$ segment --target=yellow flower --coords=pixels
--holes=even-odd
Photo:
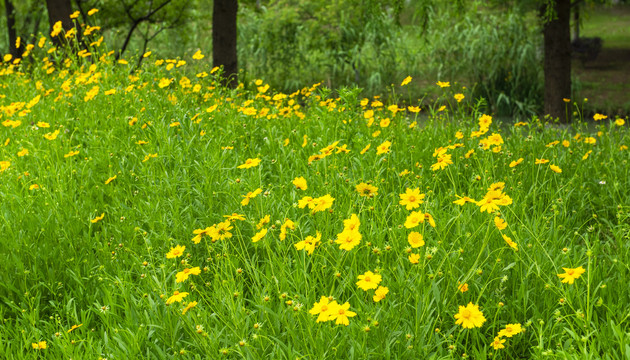
[[[499,338],[504,337],[511,337],[520,333],[523,331],[521,324],[517,323],[518,324],[507,324],[503,330],[499,331],[498,336]]]
[[[297,250],[302,250],[307,251],[308,255],[312,255],[316,246],[321,242],[321,234],[318,230],[316,233],[316,237],[310,236],[308,236],[303,240],[295,244],[294,245]]]
[[[623,126],[625,124],[625,120],[621,118],[617,118],[615,121],[615,124],[618,126]]]
[[[386,287],[380,286],[375,290],[375,295],[373,296],[373,300],[374,302],[378,302],[384,299],[389,291],[390,290]]]
[[[459,312],[453,316],[457,319],[455,323],[459,325],[460,324],[465,328],[470,328],[481,327],[486,320],[482,313],[479,309],[478,305],[474,305],[470,302],[466,307],[462,306],[459,306]]]
[[[361,155],[364,154],[370,149],[371,145],[372,144],[369,144],[365,146],[360,152]]]
[[[409,229],[415,227],[421,223],[423,223],[425,218],[423,213],[419,211],[413,211],[408,215],[404,224],[405,227]]]
[[[386,141],[377,147],[377,155],[388,153],[390,150],[391,143],[390,141]]]
[[[517,251],[518,251],[518,246],[511,238],[504,234],[502,234],[502,236],[505,242],[512,248]]]
[[[41,342],[33,343],[32,344],[32,348],[35,350],[39,350],[46,349],[47,347],[47,342],[45,341],[39,341]]]
[[[267,234],[268,230],[267,228],[264,228],[262,229],[252,237],[252,242],[257,242],[259,241]]]
[[[41,187],[37,184],[33,184],[29,186],[29,190],[33,190],[38,189]]]
[[[457,94],[455,94],[454,97],[457,101],[457,102],[461,102],[465,97],[463,94],[459,93]]]
[[[184,298],[190,294],[188,292],[184,292],[174,291],[173,295],[167,299],[166,303],[167,305],[171,304],[175,302],[181,302],[183,299]]]
[[[117,178],[117,175],[114,175],[114,176],[107,179],[104,184],[106,185],[110,183]]]
[[[378,195],[377,190],[378,192],[378,188],[372,185],[363,182],[355,186],[357,192],[362,196],[374,197],[374,196]]]
[[[192,232],[196,236],[191,239],[192,242],[196,244],[200,243],[200,242],[204,236],[211,236],[211,234],[215,231],[214,227],[207,227],[204,229],[197,229]]]
[[[495,226],[500,230],[502,230],[506,228],[507,227],[507,223],[502,219],[499,217],[495,217],[494,220]]]
[[[421,194],[419,188],[411,189],[407,188],[405,194],[399,194],[400,199],[399,204],[405,206],[407,210],[412,210],[416,208],[421,204],[424,203],[425,194]]]
[[[78,152],[80,151],[71,151],[73,150],[70,151],[66,154],[64,154],[64,158],[72,157],[80,153]]]
[[[99,216],[98,216],[90,221],[92,222],[90,223],[96,223],[103,219],[105,215],[105,213],[103,213]]]
[[[439,156],[436,163],[432,164],[431,169],[431,170],[435,171],[439,169],[441,170],[442,169],[446,168],[449,164],[453,164],[452,160],[452,156],[449,154],[444,154]]]
[[[594,120],[596,121],[603,120],[609,117],[607,116],[602,114],[596,113],[593,117]]]
[[[586,160],[592,152],[592,150],[590,150],[584,154],[582,158],[582,160]]]
[[[186,312],[197,305],[198,303],[195,301],[191,301],[193,302],[189,302],[182,310],[182,315],[185,315]]]
[[[338,305],[333,307],[329,312],[330,312],[328,320],[331,321],[335,320],[335,324],[349,326],[349,317],[357,316],[355,312],[349,311],[350,304],[347,302],[342,305]]]
[[[307,188],[307,182],[305,178],[303,177],[296,177],[292,182],[292,183],[297,189],[302,190],[306,190]]]
[[[458,290],[462,293],[463,293],[469,290],[468,284],[467,283],[461,284],[460,285],[458,281],[459,286],[458,284]]]
[[[512,168],[520,164],[524,159],[522,158],[517,159],[519,160],[512,161],[509,165],[510,168]]]
[[[55,130],[54,132],[50,133],[50,132],[44,135],[44,136],[46,139],[51,141],[56,139],[60,131],[61,130]]]
[[[562,173],[562,172],[561,168],[555,165],[552,164],[549,166],[551,170],[557,173]]]
[[[361,275],[358,276],[359,281],[355,283],[359,288],[365,291],[372,289],[377,289],[378,285],[382,280],[382,276],[377,274],[372,273],[370,270]]]
[[[338,305],[336,301],[331,301],[327,296],[321,296],[320,301],[312,306],[314,307],[309,310],[310,315],[318,315],[316,322],[328,321],[330,317],[330,310],[334,308]]]
[[[98,12],[99,10],[96,8],[92,8],[92,9],[88,11],[87,15],[90,16]]]
[[[189,275],[198,275],[202,272],[201,271],[199,267],[195,267],[191,268],[186,268],[182,271],[177,273],[176,276],[176,282],[178,283],[183,282],[188,279]]]
[[[409,260],[411,264],[417,264],[419,263],[420,255],[418,254],[413,253],[409,255],[408,260]]]
[[[340,245],[339,248],[343,250],[350,251],[361,242],[362,236],[357,229],[354,230],[345,230],[337,235],[337,239],[335,243]]]
[[[76,325],[77,324],[73,325],[72,326],[68,331],[67,329],[67,333],[69,333],[78,328],[82,326],[84,324],[80,324]]]
[[[498,337],[497,337],[496,336],[491,344],[495,351],[496,350],[505,348],[506,347],[502,344],[506,342],[506,340]]]
[[[535,159],[535,165],[544,164],[549,162],[549,160],[547,159],[537,159],[539,158]]]
[[[202,54],[200,50],[196,50],[198,51],[194,53],[192,57],[195,60],[200,60],[204,58],[206,56]]]
[[[257,158],[248,158],[244,163],[236,167],[240,169],[245,169],[257,166],[260,163],[261,159]]]
[[[241,201],[241,205],[244,206],[248,205],[251,199],[262,193],[262,189],[258,188],[252,192],[249,192],[245,195],[243,195],[244,199]]]
[[[175,247],[170,249],[170,250],[166,255],[166,257],[170,259],[173,258],[181,257],[183,254],[185,250],[185,246],[182,246],[178,245]]]
[[[256,230],[257,228],[258,230],[262,228],[270,222],[270,215],[265,215],[264,217],[260,219],[260,220],[256,226]]]
[[[401,86],[404,86],[408,84],[412,81],[412,77],[410,76],[408,76],[402,81]]]
[[[564,268],[562,269],[566,272],[562,274],[557,274],[560,279],[561,277],[563,283],[573,284],[575,280],[576,279],[580,277],[585,271],[585,269],[581,266],[577,268]]]
[[[50,127],[49,123],[40,121],[36,123],[37,127],[42,128],[48,128]]]
[[[408,242],[412,248],[417,248],[425,245],[422,234],[419,233],[419,232],[413,231],[408,235]]]
[[[438,81],[436,84],[440,87],[442,88],[449,87],[450,87],[450,82],[444,82]]]
[[[232,233],[229,231],[233,229],[233,227],[228,219],[225,221],[221,222],[214,226],[214,230],[211,234],[212,239],[213,243],[215,241],[221,240],[228,239],[232,237]]]

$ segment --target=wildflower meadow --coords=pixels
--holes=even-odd
[[[222,87],[222,69],[209,67],[201,50],[165,60],[144,52],[142,69],[135,66],[139,58],[116,59],[96,28],[87,27],[82,35],[87,48],[71,52],[45,37],[21,44],[26,50],[21,60],[4,56],[0,74],[0,359],[630,359],[630,136],[627,119],[600,114],[586,115],[577,101],[565,98],[567,111],[575,114],[573,123],[563,126],[546,117],[499,119],[490,114],[483,99],[473,98],[466,88],[451,79],[434,80],[437,97],[429,101],[408,97],[409,77],[388,88],[382,96],[363,97],[360,88],[343,88],[333,91],[320,84],[306,84],[294,93],[278,93],[262,79],[245,79],[234,88]]]

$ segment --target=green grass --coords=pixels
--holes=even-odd
[[[584,37],[600,37],[604,42],[604,46],[608,48],[630,48],[630,18],[627,16],[630,15],[630,7],[627,5],[616,5],[618,6],[589,8],[585,9],[583,24],[580,35]]]
[[[629,326],[630,224],[628,125],[616,125],[613,118],[593,124],[582,119],[563,127],[535,118],[524,124],[492,123],[485,133],[477,133],[484,103],[468,97],[458,104],[450,87],[438,90],[443,94],[419,115],[402,109],[395,113],[368,100],[362,106],[360,90],[343,89],[335,99],[321,86],[307,87],[295,94],[260,93],[252,82],[232,91],[219,87],[215,74],[197,78],[202,71],[186,53],[187,65],[168,70],[149,57],[143,71],[130,74],[130,65],[116,64],[108,55],[93,64],[76,56],[64,64],[61,49],[48,55],[45,46],[16,67],[5,63],[0,71],[0,161],[4,161],[0,178],[0,352],[6,359],[200,359],[213,358],[332,359],[343,358],[452,359],[464,356],[475,359],[562,358],[624,359],[630,356]],[[309,312],[323,296],[329,296],[356,313],[347,326],[317,321]],[[399,204],[401,194],[414,187],[427,196],[416,210],[433,215],[435,228],[426,221],[410,229],[404,226],[411,212]],[[453,204],[462,195],[481,200],[491,185],[504,182],[503,194],[512,198],[493,213],[481,212],[477,203]],[[232,238],[214,241],[208,236],[195,245],[193,230],[215,226],[236,212],[246,219],[232,221]],[[334,242],[353,213],[360,219],[361,243],[348,252]],[[358,276],[368,271],[380,274],[389,292],[382,301],[374,302],[374,291],[357,287]],[[482,326],[465,330],[453,317],[468,303],[478,305],[486,319]],[[328,194],[335,199],[330,208],[318,213],[297,205],[304,196],[320,197]],[[519,323],[525,331],[506,340],[505,349],[495,350],[489,344],[506,325]],[[432,171],[437,148],[448,147],[453,163]],[[294,245],[319,232],[322,239],[310,255]],[[573,285],[561,283],[562,268],[585,268]],[[361,196],[354,187],[365,181],[378,188],[377,195]],[[412,249],[406,239],[412,230],[422,234],[426,245]],[[176,273],[197,266],[202,272],[178,284]],[[251,241],[266,214],[268,233],[258,242]],[[492,134],[500,134],[500,141],[484,150],[478,145]],[[166,304],[175,291],[190,293],[181,303]],[[287,218],[296,224],[281,241],[280,228]],[[165,257],[177,244],[187,247],[180,258]],[[331,154],[309,163],[309,158],[330,145]],[[303,175],[309,188],[299,191],[291,182]],[[243,195],[260,188],[262,193],[243,206]],[[251,158],[262,159],[259,165],[246,169],[237,168]],[[494,217],[505,219],[508,228],[499,231]],[[508,235],[519,247],[517,252],[502,239]],[[392,142],[389,152],[376,153],[386,141]],[[182,308],[192,300],[198,304],[183,315]],[[47,349],[34,349],[32,344],[45,340]],[[396,97],[404,97],[405,88],[395,87]],[[419,255],[418,265],[410,262],[410,253]],[[364,116],[373,108],[374,123]],[[379,126],[384,118],[392,119],[387,127]],[[86,97],[96,86],[99,90],[93,98]],[[550,165],[560,166],[562,173],[553,172]],[[521,157],[523,162],[513,167],[508,165]],[[57,138],[43,136],[58,130]],[[551,161],[538,166],[537,158]]]

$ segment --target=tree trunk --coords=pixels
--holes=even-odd
[[[544,79],[545,83],[544,104],[544,113],[551,115],[554,119],[559,118],[561,122],[570,122],[571,110],[566,108],[567,104],[562,99],[571,99],[571,54],[570,31],[571,0],[555,0],[549,6],[554,6],[552,19],[545,19],[543,32],[544,36]]]
[[[234,88],[238,84],[237,75],[238,71],[237,54],[237,20],[238,0],[214,0],[212,26],[213,58],[213,66],[223,66],[225,81],[225,85]]]
[[[72,20],[70,16],[72,12],[71,0],[46,0],[50,26],[50,31],[52,31],[53,26],[57,21],[61,21],[63,30],[67,32],[69,30],[74,26]],[[63,39],[63,35],[60,35],[54,38],[53,37],[53,42],[59,45]]]
[[[11,0],[4,0],[6,13],[7,23],[9,42],[9,51],[13,58],[20,58],[22,55],[22,49],[25,48],[21,45],[19,49],[16,46],[17,34],[15,20],[15,10],[13,4]]]

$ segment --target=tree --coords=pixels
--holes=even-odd
[[[213,65],[214,66],[222,66],[226,85],[233,88],[238,84],[237,74],[238,72],[237,49],[237,22],[238,0],[215,0],[213,5],[212,26]]]
[[[70,16],[72,13],[72,6],[70,0],[46,0],[47,7],[50,26],[51,30],[56,22],[61,21],[62,29],[66,32],[70,30],[74,25]],[[63,37],[58,36],[53,39],[56,43],[60,42]]]
[[[570,114],[566,109],[566,104],[563,99],[571,99],[571,49],[570,28],[571,0],[553,0],[542,6],[541,11],[544,23],[543,27],[544,45],[544,113],[550,115],[554,118],[558,118],[563,122],[568,122],[570,119]]]
[[[17,32],[15,18],[15,9],[11,0],[4,0],[7,21],[7,25],[9,42],[9,51],[13,58],[20,58],[22,54],[23,47],[17,48],[16,44],[17,38]]]

